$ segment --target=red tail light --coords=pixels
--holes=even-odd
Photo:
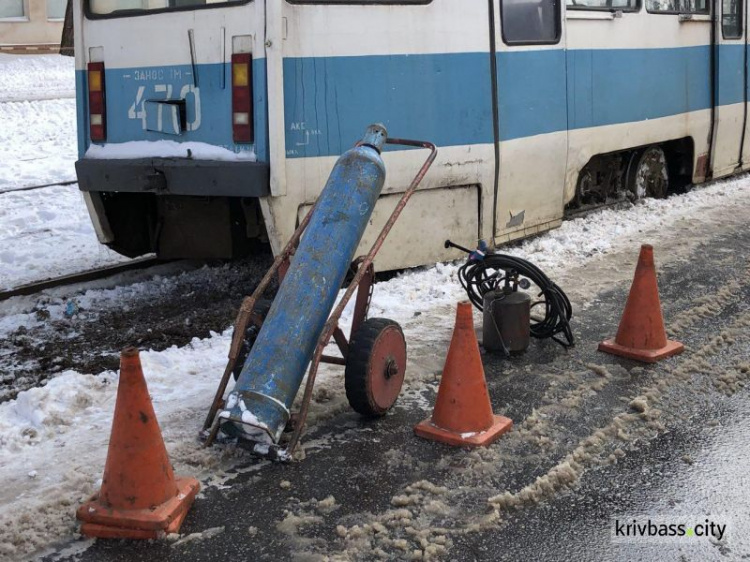
[[[92,141],[104,141],[106,138],[106,113],[105,90],[105,77],[104,64],[101,62],[92,62],[88,64],[88,82],[90,137]]]
[[[252,56],[248,53],[232,54],[232,118],[233,140],[238,143],[252,143],[254,139],[253,116],[252,81]]]

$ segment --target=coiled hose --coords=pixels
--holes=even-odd
[[[482,311],[484,294],[493,290],[501,290],[508,285],[515,291],[518,285],[524,286],[523,280],[519,283],[519,278],[526,278],[540,289],[536,301],[531,303],[532,313],[530,335],[538,339],[551,338],[566,348],[574,345],[574,337],[569,323],[572,316],[572,307],[568,298],[561,288],[549,279],[543,271],[529,261],[514,256],[487,252],[481,243],[479,250],[471,251],[446,240],[446,247],[456,247],[470,254],[468,261],[458,269],[459,279],[471,302],[478,310]],[[544,316],[534,315],[534,308],[543,308]]]

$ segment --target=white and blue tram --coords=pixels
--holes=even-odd
[[[440,242],[447,237],[470,247],[480,237],[499,244],[559,226],[567,207],[595,204],[624,191],[635,197],[651,196],[749,168],[747,15],[738,0],[566,0],[445,0],[73,0],[78,99],[79,183],[101,242],[128,256],[152,252],[165,256],[228,257],[246,252],[251,239],[267,237],[275,252],[281,248],[321,190],[337,156],[353,145],[370,122],[383,122],[395,136],[429,140],[440,146],[438,159],[378,256],[380,269],[417,265],[457,257]],[[417,150],[387,152],[388,181],[362,245],[368,246],[423,158]]]

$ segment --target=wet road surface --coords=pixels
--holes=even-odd
[[[393,559],[504,560],[740,560],[750,557],[750,538],[744,529],[750,513],[750,493],[746,473],[750,452],[747,380],[750,362],[750,284],[747,279],[750,231],[709,240],[690,259],[659,268],[661,296],[668,330],[687,345],[684,354],[650,367],[596,352],[596,343],[615,334],[629,285],[624,283],[599,294],[587,307],[577,310],[573,326],[579,344],[569,352],[550,341],[534,341],[528,354],[510,361],[484,354],[485,369],[495,412],[514,419],[515,429],[490,448],[471,451],[451,448],[414,438],[411,427],[429,415],[440,372],[420,395],[408,394],[383,420],[365,421],[349,411],[320,422],[304,437],[306,459],[292,465],[273,465],[248,458],[238,466],[238,475],[221,489],[205,488],[182,526],[183,539],[141,544],[100,540],[71,560],[368,560]],[[700,522],[708,517],[731,524],[721,542],[692,537],[656,545],[611,541],[611,518],[649,516],[686,516]],[[633,262],[621,266],[632,271]]]

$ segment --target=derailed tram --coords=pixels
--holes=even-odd
[[[442,247],[445,237],[472,248],[480,238],[499,244],[557,227],[568,209],[596,205],[621,197],[660,197],[686,186],[750,169],[746,19],[744,3],[733,0],[566,0],[451,0],[74,0],[79,159],[75,168],[99,241],[131,257],[153,252],[162,257],[234,257],[252,251],[252,240],[267,240],[278,253],[318,196],[338,155],[349,149],[369,123],[381,122],[397,137],[430,140],[440,147],[437,160],[376,260],[379,270],[406,267],[459,257],[458,251]],[[390,150],[384,154],[388,178],[360,247],[368,249],[424,156],[417,150]]]

